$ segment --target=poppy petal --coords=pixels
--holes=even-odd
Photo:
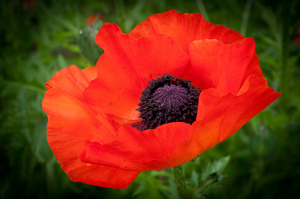
[[[131,74],[135,74],[132,71],[136,71],[143,79],[151,81],[152,79],[167,73],[175,75],[181,74],[185,69],[189,62],[189,56],[171,38],[163,35],[155,35],[138,39],[130,35],[124,34],[121,31],[116,25],[107,23],[108,24],[103,25],[96,37],[96,43],[104,49],[104,51],[124,68],[132,68]],[[100,68],[103,64],[97,64]]]
[[[84,148],[84,142],[91,141],[101,124],[97,119],[95,113],[79,100],[74,97],[70,94],[58,88],[52,88],[45,93],[45,97],[43,103],[43,109],[48,115],[48,127],[47,134],[48,142],[56,157],[60,161],[62,169],[67,173],[71,180],[104,187],[109,187],[122,189],[127,187],[136,177],[139,173],[138,172],[126,171],[109,166],[91,165],[90,163],[82,162],[78,158],[80,153]]]
[[[125,67],[121,67],[117,64],[105,53],[104,53],[99,60],[97,64],[99,64],[103,67],[98,67],[98,74],[97,78],[90,83],[88,88],[84,92],[83,94],[86,98],[87,102],[95,106],[98,111],[101,112],[131,121],[132,120],[138,120],[139,113],[135,110],[138,108],[139,99],[142,93],[142,89],[141,82],[137,75],[130,75],[130,73]]]
[[[242,82],[246,82],[245,81],[251,74],[263,79],[264,79],[264,77],[262,71],[260,67],[258,56],[257,54],[254,54],[253,58],[246,71],[245,70],[244,78]]]
[[[242,84],[244,79],[244,75],[253,59],[258,57],[254,57],[255,53],[255,44],[253,38],[248,38],[232,44],[225,44],[221,41],[213,39],[214,40],[200,40],[192,42],[189,46],[189,52],[191,56],[191,60],[192,74],[188,75],[197,77],[200,82],[200,87],[202,91],[209,88],[217,88],[222,93],[232,92],[234,95],[238,92]]]
[[[175,75],[179,75],[183,73],[189,62],[189,56],[182,50],[178,46],[172,39],[165,36],[159,35],[153,37],[137,39],[129,35],[122,34],[118,27],[113,24],[104,24],[100,30],[96,38],[96,42],[106,51],[100,58],[97,63],[98,71],[98,76],[89,86],[84,93],[89,103],[93,104],[100,111],[121,119],[123,124],[138,120],[139,113],[136,110],[143,90],[147,85],[146,80],[150,80],[158,76],[168,73]],[[110,42],[107,42],[109,36]],[[118,77],[114,76],[118,73]]]
[[[89,103],[94,105],[98,110],[99,112],[103,112],[114,116],[124,121],[129,121],[129,123],[133,120],[138,120],[139,113],[135,110],[138,108],[139,99],[143,89],[147,83],[138,75],[132,66],[124,50],[121,45],[117,36],[117,33],[121,33],[121,31],[117,25],[107,23],[101,27],[97,36],[96,37],[96,43],[105,50],[104,54],[100,58],[97,63],[98,75],[96,79],[90,83],[89,87],[84,91],[84,95]]]
[[[122,169],[138,171],[144,171],[153,169],[160,170],[166,167],[172,167],[185,163],[181,160],[185,158],[181,155],[185,153],[185,150],[176,150],[178,144],[184,140],[188,136],[191,125],[190,124],[177,122],[163,125],[158,127],[155,129],[151,129],[141,132],[129,126],[122,126],[119,130],[117,139],[109,143],[102,143],[102,136],[98,136],[98,140],[93,138],[93,142],[87,142],[84,150],[79,157],[83,161],[99,164],[108,165]],[[175,151],[179,152],[175,153]]]
[[[90,82],[96,78],[97,76],[98,71],[96,67],[88,67],[84,68],[83,70],[81,70],[82,72],[88,80]]]
[[[80,70],[76,65],[72,65],[68,67],[59,71],[47,82],[45,87],[48,89],[55,88],[59,88],[66,91],[78,99],[83,100],[83,97],[82,92],[83,92],[85,88],[87,88],[90,81],[96,78],[97,74],[97,70],[96,67],[88,67],[83,70]]]
[[[197,116],[196,122],[194,122],[191,129],[193,136],[192,140],[194,141],[190,148],[192,153],[198,154],[206,150],[223,141],[229,137],[239,129],[253,117],[273,102],[280,96],[281,92],[279,93],[275,92],[272,88],[268,87],[267,82],[265,78],[260,78],[254,75],[250,75],[241,88],[239,92],[236,96],[231,93],[223,94],[212,88],[205,90],[200,94],[198,111],[203,113]]]
[[[137,38],[143,37],[156,34],[160,34],[168,36],[175,40],[176,43],[186,52],[188,52],[188,46],[192,41],[206,39],[217,39],[222,41],[225,43],[232,43],[240,40],[245,38],[237,32],[220,25],[214,25],[203,19],[202,15],[197,13],[193,14],[181,14],[173,10],[160,14],[151,15],[143,22],[137,25],[129,34]]]
[[[137,39],[129,35],[122,34],[119,37],[121,43],[130,61],[139,75],[145,80],[149,81],[163,75],[167,74],[171,74],[175,76],[180,75],[184,72],[189,63],[189,58],[188,54],[183,51],[171,38],[161,35],[150,36]]]
[[[135,179],[139,174],[140,172],[133,171],[129,171],[115,168],[109,166],[99,165],[88,163],[82,162],[77,159],[78,160],[74,160],[72,167],[69,171],[69,176],[71,180],[76,182],[80,182],[97,186],[110,188],[121,189],[121,190],[127,188]]]

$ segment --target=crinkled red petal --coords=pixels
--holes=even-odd
[[[139,99],[141,96],[143,88],[141,84],[140,78],[136,75],[131,75],[131,71],[121,65],[118,64],[105,53],[104,53],[99,60],[97,64],[103,66],[98,68],[98,77],[90,83],[89,87],[84,91],[84,95],[89,103],[95,106],[99,112],[101,112],[112,115],[129,120],[138,120],[139,113],[135,110],[138,108]]]
[[[211,39],[217,39],[222,41],[226,44],[236,42],[244,38],[244,37],[237,32],[220,25],[214,25],[203,19],[202,15],[197,13],[195,14],[181,14],[173,10],[160,14],[150,15],[145,21],[137,25],[129,34],[137,38],[149,36],[149,35],[160,34],[168,36],[175,40],[176,43],[186,52],[188,52],[188,46],[191,42],[196,40]]]
[[[225,94],[228,92],[232,92],[234,95],[238,92],[244,80],[246,72],[251,65],[252,60],[256,58],[255,53],[255,44],[253,38],[248,38],[232,44],[225,44],[221,41],[213,39],[214,40],[200,40],[192,42],[189,46],[189,51],[191,58],[191,65],[192,71],[188,76],[193,76],[198,78],[200,85],[195,85],[200,87],[201,91],[210,88],[218,88],[218,91]],[[260,69],[257,73],[261,73]]]
[[[92,142],[87,142],[85,148],[79,157],[83,161],[99,164],[108,165],[122,169],[138,171],[144,171],[153,169],[160,170],[166,167],[171,167],[185,163],[184,160],[183,154],[185,154],[185,150],[176,150],[179,143],[186,139],[189,134],[191,125],[186,123],[171,123],[160,126],[155,129],[151,129],[141,132],[129,126],[122,126],[118,131],[118,137],[113,141],[106,143],[102,141],[108,138],[103,139],[102,135],[96,135]],[[110,134],[106,132],[103,133],[109,136]],[[102,134],[102,131],[97,133]]]
[[[96,42],[106,51],[100,58],[97,63],[98,72],[98,76],[89,86],[84,93],[89,103],[93,104],[100,111],[111,115],[122,120],[122,124],[130,123],[138,119],[139,114],[136,110],[142,93],[147,84],[146,80],[150,80],[167,73],[175,75],[181,75],[189,64],[189,57],[172,39],[162,35],[151,36],[147,38],[137,39],[129,35],[122,34],[119,28],[113,24],[104,24],[96,37]]]
[[[89,84],[89,82],[97,77],[97,71],[96,67],[88,67],[83,70],[80,70],[76,65],[72,65],[68,67],[59,71],[47,82],[45,87],[48,89],[55,88],[59,88],[66,91],[78,99],[81,100],[84,98],[82,94],[82,93],[86,87],[87,88]]]
[[[185,71],[189,63],[189,58],[188,54],[183,51],[171,38],[161,35],[155,35],[138,39],[128,35],[123,34],[118,37],[131,63],[134,67],[138,74],[145,80],[149,81],[163,75],[167,73],[175,76],[180,75]]]
[[[92,105],[91,107],[89,103],[86,103],[85,99],[83,95],[83,91],[88,87],[89,83],[97,77],[97,68],[95,67],[88,67],[82,70],[81,70],[75,65],[70,65],[70,66],[61,70],[54,74],[54,76],[46,83],[45,87],[48,89],[54,88],[58,88],[63,90],[67,92],[79,100],[80,100],[87,106],[96,112],[96,111]]]
[[[98,165],[79,161],[79,155],[84,148],[85,142],[92,140],[101,124],[97,119],[97,116],[94,111],[79,99],[78,99],[73,95],[69,93],[69,87],[63,87],[67,89],[67,91],[60,88],[55,87],[54,80],[50,80],[52,87],[46,92],[43,102],[43,110],[48,114],[48,127],[47,134],[48,142],[55,155],[60,162],[63,170],[67,173],[71,180],[99,186],[123,189],[130,185],[140,172],[127,171],[108,166]],[[90,72],[85,71],[85,75]],[[76,76],[73,80],[76,82]],[[77,90],[81,90],[80,86]],[[71,85],[69,84],[61,84],[64,85]]]
[[[238,93],[235,95],[231,93],[223,94],[212,88],[203,91],[200,96],[198,110],[202,114],[198,114],[196,122],[193,123],[191,130],[192,134],[192,144],[187,143],[192,146],[188,149],[192,149],[190,153],[198,154],[206,150],[223,141],[229,137],[239,129],[247,122],[273,102],[280,96],[281,92],[279,93],[275,92],[272,88],[268,87],[267,82],[265,78],[261,78],[255,75],[250,75],[244,83]]]
[[[132,76],[136,74],[147,80],[151,80],[159,75],[163,75],[168,72],[177,75],[181,74],[185,69],[189,61],[189,57],[178,45],[173,39],[162,35],[155,35],[143,38],[137,39],[131,35],[123,34],[119,28],[119,27],[114,24],[108,24],[103,25],[96,37],[96,43],[105,50],[105,53],[124,68],[131,71]],[[102,67],[101,63],[96,66]]]

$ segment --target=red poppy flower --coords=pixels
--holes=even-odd
[[[73,65],[56,73],[46,85],[47,90],[43,103],[43,108],[49,118],[47,135],[49,144],[64,170],[72,180],[104,187],[123,189],[130,185],[140,172],[150,170],[160,170],[167,167],[172,167],[186,163],[208,149],[228,138],[253,117],[278,98],[281,95],[269,87],[262,73],[255,50],[255,44],[253,38],[245,38],[235,31],[220,25],[214,25],[204,20],[200,14],[181,14],[174,11],[152,15],[128,34],[123,34],[117,25],[108,23],[102,26],[96,38],[96,42],[105,52],[99,59],[96,67],[91,67],[81,70]]]

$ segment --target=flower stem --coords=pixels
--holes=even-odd
[[[245,9],[243,13],[243,18],[240,32],[244,37],[246,35],[246,31],[249,17],[251,7],[253,0],[247,0],[245,7]]]
[[[126,21],[125,7],[124,6],[123,0],[115,0],[115,2],[117,9],[119,22],[119,26],[123,32],[127,32],[126,29],[125,21]]]
[[[174,177],[177,185],[177,189],[179,194],[180,199],[186,199],[191,198],[191,196],[188,185],[186,181],[184,171],[182,166],[180,165],[175,167],[174,168]]]
[[[288,83],[290,82],[289,80],[291,73],[290,75],[288,71],[289,65],[288,67],[289,52],[290,36],[290,28],[289,30],[290,24],[291,12],[290,12],[292,4],[282,3],[281,13],[280,18],[280,28],[279,33],[281,33],[278,38],[280,40],[279,44],[279,59],[281,70],[280,85],[280,89],[281,89],[283,93],[280,99],[282,103],[280,104],[282,105],[284,110],[288,109],[287,104],[289,103],[285,103],[291,100],[291,96],[289,94],[289,87]]]

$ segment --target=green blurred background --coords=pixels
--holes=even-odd
[[[197,198],[300,198],[300,84],[300,44],[299,15],[300,5],[298,0],[283,1],[257,0],[240,1],[236,0],[197,0],[191,1],[169,0],[108,1],[92,0],[88,1],[78,0],[53,1],[49,0],[2,0],[0,4],[0,93],[1,97],[0,110],[0,198],[156,198],[179,198],[171,169],[144,172],[125,190],[107,189],[70,181],[66,174],[61,170],[59,164],[48,145],[46,135],[47,118],[40,105],[43,99],[45,82],[49,80],[55,72],[72,64],[83,68],[94,64],[98,52],[85,53],[91,49],[84,49],[83,56],[78,45],[78,36],[80,30],[97,32],[99,23],[88,26],[87,19],[95,14],[105,22],[117,23],[126,34],[151,14],[160,13],[173,9],[182,13],[191,13],[200,12],[206,19],[215,24],[220,24],[233,29],[248,37],[255,38],[261,67],[269,85],[277,91],[282,91],[281,97],[274,103],[254,118],[226,141],[199,155],[199,160],[184,165],[188,181]],[[93,38],[86,37],[86,42],[93,42]]]

